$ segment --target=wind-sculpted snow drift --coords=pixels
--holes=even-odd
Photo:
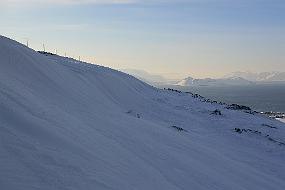
[[[284,124],[257,114],[250,114],[235,110],[226,109],[225,105],[203,102],[189,94],[157,89],[146,84],[129,75],[107,68],[53,55],[43,55],[5,37],[0,37],[0,189],[7,190],[53,190],[136,189],[164,189],[227,190],[231,189],[282,190],[285,186],[285,158],[284,154],[285,130]],[[214,114],[217,109],[220,114]]]

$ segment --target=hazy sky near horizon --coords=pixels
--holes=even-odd
[[[197,78],[208,77],[219,77],[234,71],[251,71],[255,72],[270,71],[285,71],[285,0],[279,0],[76,0],[0,0],[0,34],[17,40],[24,43],[28,38],[30,47],[41,50],[43,42],[48,50],[54,52],[56,48],[61,55],[66,52],[68,56],[78,57],[80,55],[82,59],[94,62],[98,64],[120,69],[141,69],[153,73],[160,73],[180,77],[190,75]]]

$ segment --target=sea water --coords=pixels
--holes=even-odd
[[[266,111],[281,112],[285,112],[285,84],[254,84],[256,85],[238,86],[201,86],[189,87],[171,86],[169,87],[184,91],[188,91],[199,94],[205,97],[213,100],[220,101],[230,104],[236,103],[237,104],[244,105],[248,106],[257,111]]]

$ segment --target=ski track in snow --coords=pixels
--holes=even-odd
[[[257,114],[253,115],[239,111],[226,109],[224,105],[203,102],[189,94],[157,89],[146,84],[127,74],[104,67],[80,62],[75,60],[54,55],[44,55],[34,51],[16,42],[1,36],[0,43],[0,189],[11,190],[39,190],[118,189],[167,189],[176,190],[189,189],[204,190],[209,189],[226,190],[230,189],[283,190],[285,186],[285,145],[285,124]],[[222,115],[211,114],[216,109],[220,110]],[[235,128],[243,130],[240,134]]]

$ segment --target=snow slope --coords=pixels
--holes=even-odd
[[[276,119],[278,120],[284,123],[285,123],[285,119],[283,118],[279,118],[281,119]]]
[[[59,190],[130,189],[192,189],[199,190],[214,189],[221,190],[235,189],[282,190],[285,186],[285,145],[285,128],[284,123],[258,115],[247,114],[241,111],[229,110],[223,105],[203,102],[198,98],[193,98],[190,94],[156,89],[126,74],[107,68],[53,55],[43,55],[5,37],[0,37],[0,189],[11,190]],[[222,115],[211,114],[216,109],[221,110]],[[234,128],[245,129],[242,133],[235,132]]]

